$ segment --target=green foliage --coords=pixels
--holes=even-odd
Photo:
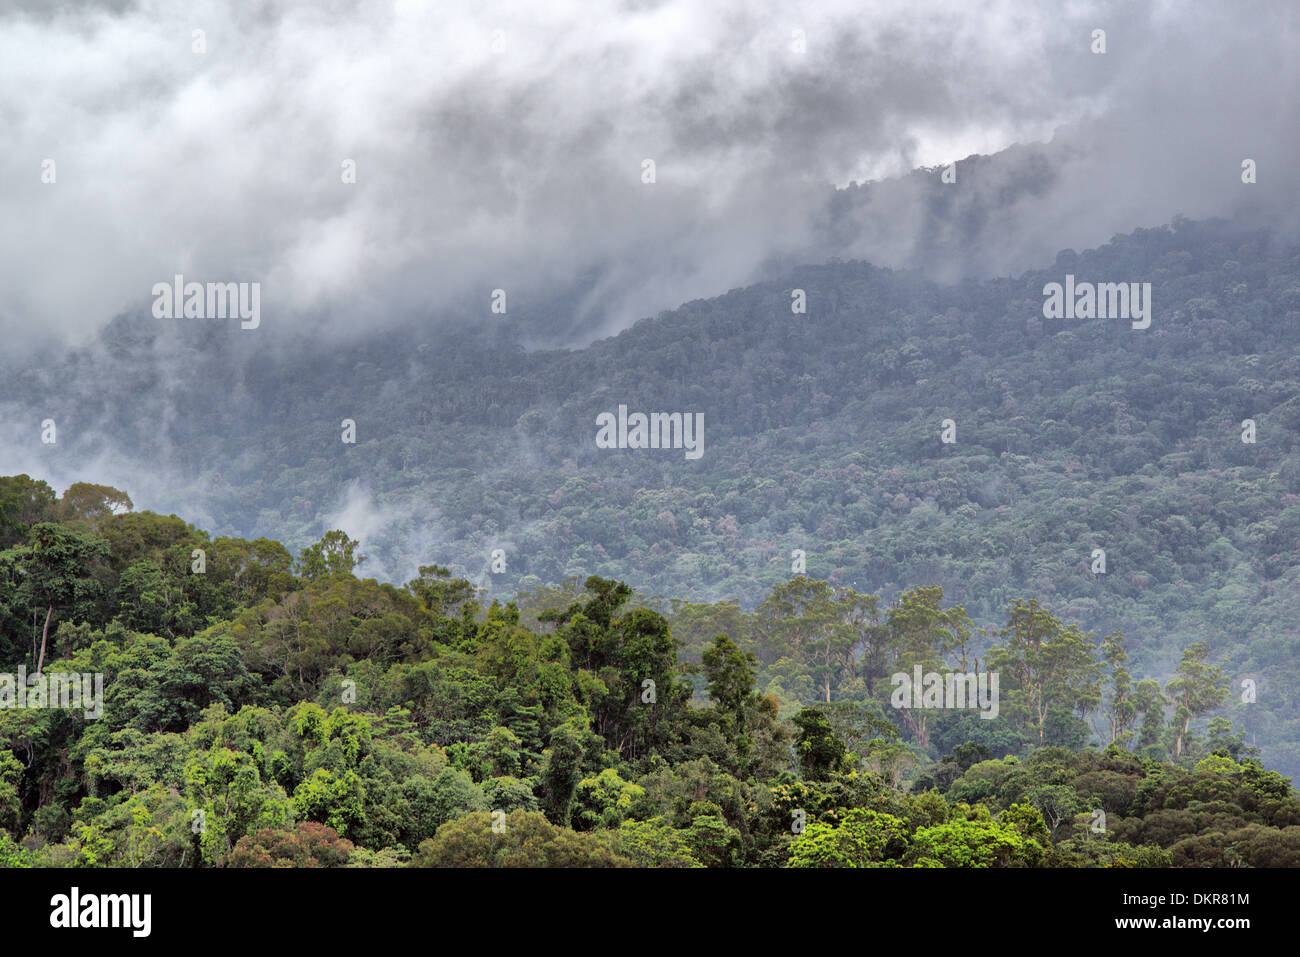
[[[702,655],[702,661],[707,680],[708,694],[715,704],[735,720],[739,720],[741,713],[753,694],[755,656],[751,653],[743,652],[729,636],[720,633]]]
[[[791,848],[788,867],[863,867],[876,866],[886,861],[897,861],[907,850],[910,843],[910,829],[905,822],[894,816],[863,809],[851,809],[834,825],[818,821],[810,822],[804,832],[796,838]]]
[[[506,817],[500,830],[494,832],[491,815],[481,812],[473,813],[443,826],[435,836],[423,842],[411,861],[411,867],[493,867],[497,868],[538,867],[631,867],[631,861],[617,852],[617,839],[613,833],[582,834],[551,824],[541,813],[516,811]]]
[[[29,868],[35,866],[35,855],[16,843],[6,832],[0,830],[0,868]]]
[[[0,640],[31,668],[103,675],[103,715],[95,720],[65,708],[0,708],[0,865],[70,867],[518,866],[683,867],[1294,866],[1300,851],[1300,803],[1288,779],[1257,760],[1227,701],[1224,674],[1210,643],[1187,646],[1172,676],[1142,677],[1119,634],[1097,640],[1033,601],[1009,599],[1005,627],[977,634],[963,606],[948,603],[939,585],[903,589],[891,603],[806,575],[778,585],[756,609],[675,601],[664,615],[621,582],[599,576],[482,607],[473,584],[433,565],[404,587],[355,578],[355,542],[329,534],[294,567],[278,542],[210,538],[178,518],[132,512],[115,490],[84,485],[67,505],[21,477],[0,481],[0,533],[12,536],[0,557]],[[998,721],[971,710],[934,713],[890,707],[890,672],[917,667],[942,673],[995,667],[1004,679]],[[193,571],[193,550],[206,552],[207,571]]]
[[[356,552],[360,544],[340,530],[331,530],[325,534],[320,541],[306,548],[301,552],[298,562],[300,576],[309,581],[315,581],[324,577],[336,575],[348,575],[367,559]]]
[[[946,823],[922,828],[916,832],[909,854],[910,860],[920,866],[934,866],[970,868],[1032,866],[1040,860],[1043,849],[1038,842],[1026,836],[1017,826],[984,818],[972,819],[956,815]]]
[[[805,708],[792,720],[797,729],[796,751],[805,774],[810,780],[823,780],[843,768],[846,762],[847,751],[842,740],[838,737],[821,711],[814,708]]]
[[[704,868],[693,852],[692,836],[685,830],[674,828],[661,817],[657,816],[644,821],[626,820],[620,824],[620,852],[639,867],[692,868]]]
[[[576,830],[589,830],[600,827],[607,828],[617,828],[643,801],[646,792],[641,786],[623,780],[614,768],[606,768],[599,775],[579,781],[576,791],[577,812],[574,816],[573,825]]]

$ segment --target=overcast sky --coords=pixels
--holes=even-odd
[[[1058,247],[1095,245],[1117,232],[1188,216],[1226,214],[1241,201],[1240,158],[1257,159],[1260,183],[1296,196],[1298,27],[1292,3],[1117,3],[737,2],[352,2],[348,0],[64,3],[10,0],[0,10],[0,332],[10,344],[51,336],[82,341],[119,312],[148,308],[151,286],[180,272],[189,279],[262,282],[264,323],[351,322],[438,312],[463,298],[486,315],[491,288],[536,292],[595,275],[600,284],[589,302],[605,332],[666,308],[756,280],[765,259],[824,249],[812,233],[829,186],[890,176],[1075,130],[1071,165],[1006,238],[1005,254],[987,268],[1014,271],[1049,264]],[[855,248],[831,251],[888,262],[905,219],[868,228]],[[341,163],[356,161],[356,185],[341,182]],[[1097,28],[1106,30],[1106,54],[1089,51]],[[657,183],[641,182],[646,158],[656,161]],[[40,181],[46,159],[56,161],[56,183]],[[194,30],[203,30],[206,52],[193,53]]]

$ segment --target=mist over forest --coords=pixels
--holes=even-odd
[[[1297,15],[1282,4],[1006,6],[988,11],[930,3],[780,5],[726,0],[706,12],[678,2],[546,6],[208,2],[188,12],[151,0],[66,5],[23,0],[0,12],[0,114],[13,137],[0,156],[0,390],[0,867],[1296,867],[1300,859],[1300,357]],[[96,706],[56,706],[55,675],[96,676]]]

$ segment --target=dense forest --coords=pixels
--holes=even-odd
[[[366,332],[353,342],[311,341],[266,321],[254,341],[229,330],[123,316],[91,347],[7,367],[2,417],[10,445],[65,486],[87,476],[82,463],[103,463],[93,478],[124,486],[159,510],[183,513],[221,537],[276,537],[295,553],[339,526],[366,543],[366,573],[397,585],[433,556],[501,601],[571,579],[571,590],[591,575],[628,582],[667,615],[672,601],[737,604],[748,615],[792,574],[792,552],[803,552],[807,577],[892,600],[917,583],[937,585],[972,618],[981,655],[1015,596],[1034,596],[1055,614],[1099,635],[1123,632],[1133,667],[1163,683],[1174,676],[1187,646],[1205,641],[1232,683],[1231,716],[1269,768],[1300,774],[1300,279],[1300,248],[1274,234],[1226,222],[1179,222],[1137,231],[1090,252],[1062,251],[1053,267],[1019,277],[946,285],[852,261],[798,268],[781,279],[682,306],[580,350],[523,351],[515,342],[563,323],[564,304],[512,297],[509,315]],[[1150,280],[1155,304],[1151,327],[1137,332],[1127,322],[1043,319],[1043,286],[1071,273],[1081,281]],[[596,416],[619,406],[704,413],[705,454],[693,462],[677,452],[596,449]],[[58,421],[58,444],[38,443],[40,421]],[[805,290],[808,313],[791,314],[791,289]],[[355,422],[355,445],[339,441],[342,420]],[[1258,689],[1255,704],[1239,703],[1244,681]],[[940,441],[944,419],[955,423],[955,443]]]
[[[529,866],[664,867],[1267,867],[1300,865],[1300,798],[1228,718],[1229,680],[1209,643],[1189,644],[1166,681],[1132,669],[1122,633],[1094,636],[1030,599],[1011,599],[975,659],[978,631],[965,609],[933,584],[910,585],[890,600],[798,573],[775,585],[751,613],[732,603],[663,602],[607,577],[532,589],[503,604],[435,563],[401,586],[357,576],[367,561],[355,540],[335,529],[294,555],[279,541],[212,536],[180,518],[136,510],[126,492],[80,482],[62,494],[22,474],[0,480],[0,657],[37,675],[102,674],[102,713],[93,719],[70,707],[14,707],[0,688],[0,864],[22,867]],[[895,705],[892,675],[913,671],[997,673],[1001,700],[993,721],[973,710]]]

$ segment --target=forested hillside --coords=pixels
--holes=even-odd
[[[1262,767],[1223,711],[1229,683],[1207,644],[1192,644],[1164,683],[1132,667],[1119,634],[1099,642],[1029,599],[1011,601],[981,665],[972,659],[973,622],[936,586],[915,585],[890,601],[798,574],[774,588],[751,616],[734,607],[671,602],[671,621],[624,583],[593,576],[581,588],[541,589],[484,607],[473,584],[431,564],[402,587],[356,576],[364,557],[349,536],[333,530],[295,557],[278,541],[213,537],[176,517],[138,511],[120,489],[80,483],[59,497],[45,484],[20,475],[0,480],[0,654],[44,677],[73,673],[103,676],[98,717],[65,707],[13,706],[0,683],[0,866],[306,866],[893,867],[1300,866],[1300,801],[1286,778]],[[891,674],[912,670],[998,672],[1002,691],[994,714],[894,705]],[[1104,748],[1084,746],[1095,731]]]
[[[1297,249],[1276,236],[1227,224],[1178,222],[1171,228],[1141,230],[1088,253],[1061,252],[1054,268],[1009,279],[944,286],[859,263],[829,263],[669,312],[583,350],[526,352],[511,344],[521,329],[549,318],[521,301],[504,316],[468,317],[465,324],[369,334],[353,342],[303,341],[266,321],[256,341],[211,327],[122,319],[105,331],[102,346],[8,369],[4,417],[12,442],[46,473],[121,483],[152,507],[185,513],[220,535],[275,536],[297,550],[337,526],[364,540],[368,574],[400,584],[432,555],[500,598],[594,575],[627,581],[642,594],[699,603],[736,600],[747,613],[796,571],[792,552],[803,551],[808,577],[890,600],[912,584],[936,584],[986,632],[1003,626],[1009,600],[1024,595],[1097,636],[1122,630],[1134,665],[1162,682],[1172,676],[1187,646],[1204,640],[1233,682],[1233,702],[1249,678],[1259,700],[1232,713],[1271,768],[1300,772],[1300,550],[1300,276]],[[1043,286],[1071,274],[1081,281],[1151,281],[1152,326],[1134,331],[1126,321],[1043,319]],[[677,451],[596,449],[596,415],[628,408],[704,413],[704,454],[695,461]],[[39,445],[39,423],[48,416],[60,423],[57,445]],[[791,290],[806,291],[807,314],[791,314]],[[355,421],[356,444],[340,442],[342,420]],[[956,442],[940,442],[944,419],[954,422]],[[79,463],[102,461],[103,472],[86,477]],[[1245,419],[1255,422],[1254,443],[1242,442]]]

